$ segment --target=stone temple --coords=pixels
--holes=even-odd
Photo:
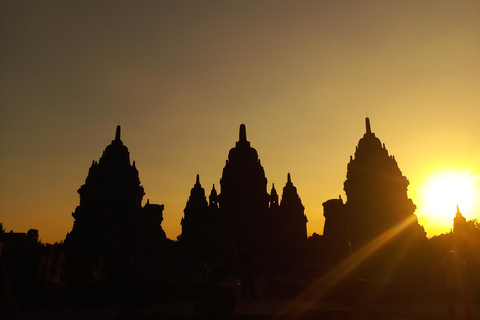
[[[282,195],[282,199],[279,204],[277,193],[273,185],[270,195],[267,191],[267,179],[256,150],[250,146],[246,133],[246,126],[242,124],[239,131],[239,139],[234,147],[229,152],[220,182],[220,191],[218,195],[214,185],[207,203],[204,189],[200,185],[198,174],[185,208],[182,223],[182,233],[180,239],[190,252],[202,252],[203,258],[215,256],[228,260],[232,258],[239,250],[247,251],[256,262],[263,263],[274,260],[286,260],[291,255],[295,255],[304,250],[307,238],[306,225],[307,221],[301,201],[296,188],[292,183],[290,174],[287,175],[287,182]],[[206,252],[197,247],[209,248]]]
[[[140,183],[139,174],[134,162],[130,164],[130,155],[128,149],[120,139],[121,127],[117,126],[115,138],[105,150],[99,161],[93,161],[84,184],[79,189],[80,203],[72,214],[74,218],[74,226],[65,241],[68,266],[67,279],[70,283],[77,284],[88,283],[96,281],[113,282],[124,282],[127,274],[135,277],[142,274],[151,274],[160,275],[165,262],[160,259],[167,239],[161,225],[163,218],[163,205],[157,205],[147,202],[143,208],[141,204],[144,194],[144,189]]]
[[[373,255],[382,256],[385,263],[391,260],[405,261],[412,250],[416,250],[427,239],[425,231],[419,224],[414,212],[416,207],[408,197],[407,192],[409,182],[400,170],[394,156],[389,154],[386,148],[371,130],[370,120],[366,117],[366,132],[359,141],[354,154],[347,166],[347,177],[344,183],[344,188],[347,198],[346,204],[340,199],[330,200],[324,203],[324,213],[326,220],[324,228],[325,239],[332,250],[333,260],[338,259],[338,254],[342,255],[346,254],[375,248],[377,244],[383,244]],[[378,271],[373,268],[369,270]]]

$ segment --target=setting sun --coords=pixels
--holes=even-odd
[[[477,210],[477,197],[479,193],[479,188],[478,183],[480,176],[472,174],[471,170],[451,170],[444,170],[435,172],[428,176],[419,188],[419,197],[418,202],[419,216],[427,220],[429,224],[447,229],[452,228],[452,220],[455,214],[457,204],[461,212],[471,217],[475,215]]]

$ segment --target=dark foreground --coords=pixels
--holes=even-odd
[[[253,302],[239,302],[233,314],[228,319],[249,319],[253,320],[280,319],[292,319],[319,320],[326,319],[333,320],[356,319],[414,320],[448,319],[445,303],[435,302],[434,301],[418,303],[392,304],[377,305],[373,314],[363,314],[332,301],[324,301],[308,307],[308,303],[296,302],[294,308],[294,312],[282,313],[282,307],[292,302],[275,300],[264,301],[260,300]],[[25,311],[20,314],[20,319],[30,320],[85,319],[123,319],[116,308],[96,309],[81,309],[57,307],[39,310]],[[165,305],[153,305],[136,313],[131,319],[165,319],[169,320],[184,319],[195,319],[199,318],[195,313],[195,307],[194,303],[183,302],[185,303],[172,303]],[[472,319],[480,319],[480,310],[477,306],[472,304]],[[460,310],[457,319],[465,319]]]
[[[126,290],[127,295],[110,290],[97,290],[74,294],[68,291],[58,291],[47,293],[39,292],[36,305],[20,311],[14,319],[35,320],[57,320],[70,319],[74,320],[119,319],[164,319],[168,320],[193,319],[219,319],[284,320],[288,319],[305,320],[365,320],[369,319],[388,320],[439,320],[450,319],[447,315],[447,306],[443,285],[431,286],[423,284],[411,284],[406,287],[399,283],[381,284],[382,292],[374,283],[356,282],[347,284],[325,294],[316,294],[322,291],[324,283],[310,284],[284,290],[286,286],[277,287],[272,292],[260,287],[257,300],[238,300],[238,288],[234,282],[217,296],[208,307],[219,310],[230,301],[227,294],[231,292],[234,303],[230,312],[223,312],[218,316],[199,312],[199,302],[205,295],[205,291],[200,290],[190,297],[176,295],[170,288],[167,296],[150,292],[146,297],[131,290]],[[479,299],[472,296],[470,300],[471,319],[480,319]],[[457,319],[466,319],[462,310],[458,304],[456,308]],[[128,305],[136,299],[141,302],[134,307]]]

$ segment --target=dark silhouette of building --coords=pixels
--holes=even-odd
[[[351,157],[347,169],[347,178],[344,184],[344,189],[347,195],[346,210],[350,224],[350,237],[355,250],[377,237],[390,228],[413,217],[416,207],[407,196],[408,179],[401,172],[393,155],[389,155],[386,148],[371,130],[370,121],[366,117],[366,132],[360,140],[356,149],[354,158]],[[417,224],[416,218],[410,223],[413,225]]]
[[[327,267],[331,267],[337,264],[351,253],[349,234],[349,225],[345,211],[345,206],[340,196],[338,199],[331,199],[323,203],[325,220],[323,234],[324,242],[329,245],[326,248]]]
[[[467,222],[466,218],[462,215],[459,209],[458,204],[456,207],[457,210],[455,216],[453,220],[453,230],[454,234],[462,234],[466,233],[467,226]]]
[[[225,260],[233,260],[238,253],[249,256],[251,263],[265,263],[269,260],[277,260],[280,256],[285,260],[303,251],[307,238],[306,226],[307,220],[301,200],[289,174],[284,188],[281,202],[279,203],[278,195],[273,184],[271,194],[267,193],[267,179],[256,150],[251,147],[246,135],[246,126],[242,124],[239,131],[239,140],[229,152],[220,182],[221,189],[218,195],[214,186],[207,205],[204,189],[200,186],[198,174],[196,183],[187,202],[182,221],[182,234],[180,238],[185,247],[191,249],[196,246],[202,246],[206,243],[208,248],[207,255],[220,257]]]
[[[472,260],[476,259],[471,259],[472,253],[476,251],[475,247],[477,244],[475,243],[478,239],[475,225],[473,221],[467,221],[460,211],[458,204],[456,207],[457,211],[453,220],[452,247],[451,249],[455,250],[463,259]]]
[[[142,265],[146,266],[145,260],[153,259],[145,255],[152,254],[160,260],[161,253],[155,250],[160,250],[166,240],[165,234],[161,228],[163,205],[155,205],[147,203],[143,209],[141,204],[144,194],[144,189],[140,183],[139,174],[134,162],[130,164],[130,157],[128,149],[120,139],[120,126],[117,126],[115,138],[105,150],[99,161],[93,161],[84,185],[78,190],[80,197],[80,203],[72,214],[75,220],[72,230],[67,236],[65,241],[67,258],[67,276],[70,283],[84,283],[98,281],[115,282],[123,282],[135,277],[136,270]],[[158,266],[158,261],[149,261]]]
[[[213,253],[215,224],[216,220],[214,219],[218,213],[218,206],[216,203],[216,191],[214,186],[209,197],[210,203],[207,202],[204,188],[201,186],[199,176],[197,173],[196,182],[192,189],[184,210],[184,216],[181,220],[182,232],[179,238],[182,245],[183,252],[188,260],[197,265],[197,269],[201,268],[203,263],[206,262]]]
[[[388,237],[389,239],[381,247],[376,249],[369,261],[377,261],[370,264],[366,268],[370,274],[380,272],[382,268],[386,271],[392,268],[398,268],[402,261],[409,260],[410,252],[417,249],[421,243],[426,240],[426,234],[423,228],[419,225],[414,212],[416,207],[407,195],[408,180],[400,171],[394,156],[389,155],[388,151],[371,130],[369,118],[366,118],[366,133],[359,141],[354,157],[351,156],[347,168],[347,178],[343,186],[348,199],[343,208],[340,203],[330,205],[328,201],[325,210],[327,237],[333,237],[328,228],[332,227],[338,229],[336,239],[348,239],[354,252],[374,243],[383,241]],[[381,260],[385,263],[377,264]],[[387,267],[388,262],[393,265]]]
[[[199,241],[200,239],[204,239],[207,232],[209,219],[208,214],[209,205],[206,198],[204,188],[200,185],[199,175],[197,174],[195,186],[191,190],[190,196],[186,204],[184,211],[184,217],[181,221],[182,231],[182,240],[184,243],[199,244],[205,241]]]
[[[19,310],[32,306],[35,302],[36,297],[35,292],[38,288],[40,284],[40,278],[38,272],[43,248],[43,244],[38,241],[38,230],[34,229],[30,229],[27,233],[13,232],[4,232],[2,223],[0,223],[0,315],[9,319],[17,319]]]
[[[286,257],[290,259],[298,260],[305,249],[307,238],[307,234],[306,225],[308,221],[306,216],[304,213],[304,207],[302,204],[301,199],[297,192],[297,188],[292,184],[290,172],[289,174],[288,172],[286,185],[283,189],[282,197],[279,208],[280,215],[277,219],[279,220],[279,241]]]
[[[269,237],[265,237],[265,244],[266,248],[269,248],[268,253],[268,260],[276,263],[281,262],[287,259],[285,254],[284,245],[286,242],[282,236],[282,232],[284,228],[284,224],[281,219],[282,215],[280,207],[279,198],[278,194],[275,188],[274,184],[272,184],[272,188],[270,192],[269,203],[269,207],[267,212],[266,221],[268,221],[267,225],[269,229],[268,231]]]
[[[228,158],[220,181],[221,191],[219,195],[219,207],[227,222],[227,229],[232,237],[227,241],[234,246],[246,246],[247,250],[254,251],[255,257],[263,251],[264,238],[266,235],[264,232],[269,201],[269,196],[266,189],[267,185],[267,179],[263,168],[258,157],[257,151],[251,147],[246,135],[246,128],[243,123],[240,127],[239,140],[234,148],[229,151]]]

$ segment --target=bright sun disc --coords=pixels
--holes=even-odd
[[[477,183],[480,177],[472,175],[469,170],[457,171],[451,170],[449,171],[443,171],[435,173],[429,176],[422,185],[420,189],[420,198],[419,209],[428,216],[429,219],[448,219],[450,224],[455,215],[457,204],[461,212],[471,216],[476,214],[475,210],[477,203],[477,198],[478,194]]]

